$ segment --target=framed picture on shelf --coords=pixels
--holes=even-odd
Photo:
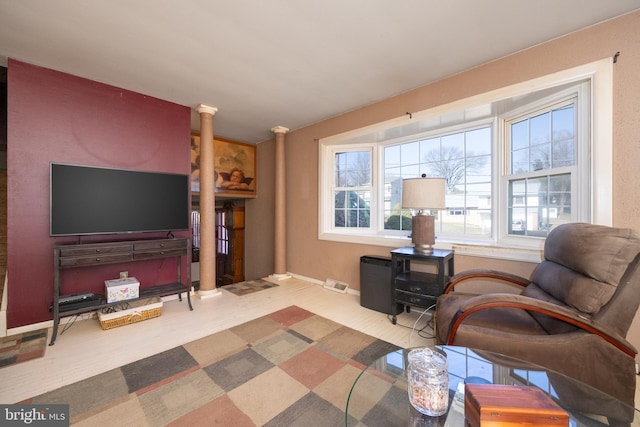
[[[238,197],[251,197],[256,195],[256,146],[249,144],[219,139],[214,139],[214,167],[215,193],[222,195],[232,195]],[[199,134],[191,134],[191,187],[192,193],[200,193],[200,149],[201,143]]]

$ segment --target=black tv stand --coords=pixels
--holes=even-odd
[[[191,242],[189,238],[168,238],[143,240],[59,245],[54,245],[54,286],[52,310],[53,314],[53,330],[50,345],[54,345],[57,335],[61,316],[70,316],[93,311],[122,303],[121,302],[107,303],[104,296],[98,294],[89,299],[83,299],[76,302],[66,303],[60,303],[61,279],[61,270],[111,264],[145,261],[155,259],[177,257],[177,282],[139,288],[139,299],[143,299],[177,294],[182,301],[182,293],[186,293],[189,309],[193,310],[190,298],[191,278],[190,270],[191,260]],[[186,283],[182,284],[182,257],[186,257]]]

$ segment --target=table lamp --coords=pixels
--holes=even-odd
[[[435,218],[431,213],[432,210],[441,210],[445,208],[445,203],[446,181],[444,178],[435,178],[427,177],[423,174],[421,178],[412,178],[403,180],[402,194],[402,209],[408,209],[417,210],[417,213],[412,216],[412,231],[411,235],[415,250],[420,252],[427,253],[432,252],[435,241],[435,229],[434,222]]]

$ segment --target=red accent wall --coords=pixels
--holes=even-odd
[[[188,174],[190,170],[190,108],[107,85],[10,59],[8,65],[8,268],[8,299],[7,320],[9,328],[50,320],[53,288],[53,244],[140,238],[164,237],[165,233],[148,233],[133,235],[53,238],[49,236],[49,162]],[[142,286],[175,281],[177,265],[172,259],[64,271],[63,279],[63,294],[87,291],[103,294],[104,280],[118,277],[119,271],[128,270],[130,275],[139,279]],[[177,236],[189,236],[187,231],[173,233]]]

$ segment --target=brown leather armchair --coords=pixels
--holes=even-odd
[[[544,246],[544,260],[537,266],[530,279],[491,270],[471,270],[454,276],[444,294],[438,299],[435,316],[436,340],[438,344],[457,345],[504,354],[558,372],[599,389],[633,406],[635,390],[635,357],[637,350],[625,338],[640,303],[640,236],[633,230],[579,223],[559,225],[549,233]],[[474,279],[495,280],[509,283],[522,289],[518,294],[503,293],[473,294],[453,291],[456,286]]]

